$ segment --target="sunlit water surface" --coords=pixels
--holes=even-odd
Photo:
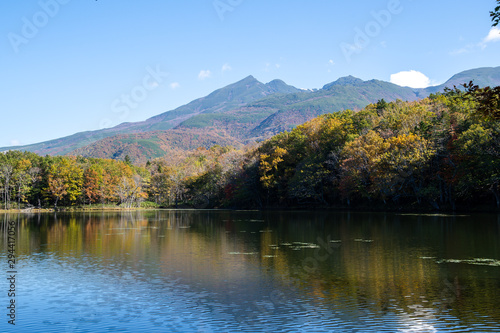
[[[273,212],[187,211],[166,211],[15,215],[2,215],[1,264],[7,277],[7,221],[17,222],[16,249],[16,327],[7,324],[8,282],[4,277],[0,289],[3,310],[0,331],[11,332],[351,332],[500,332],[500,215],[461,216],[328,212]]]

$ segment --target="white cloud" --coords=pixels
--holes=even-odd
[[[211,77],[211,73],[212,74],[210,70],[201,70],[198,76],[198,79],[203,80],[208,78]]]
[[[328,66],[327,73],[331,73],[332,72],[331,67],[335,65],[335,63],[331,58],[328,62],[327,68]]]
[[[13,146],[17,146],[21,145],[20,141],[16,139],[14,139],[10,141],[10,145]]]
[[[232,69],[232,67],[227,63],[223,65],[222,68],[222,72],[231,71]]]
[[[427,76],[420,72],[413,70],[408,71],[402,71],[398,73],[392,74],[390,77],[390,82],[401,86],[405,86],[415,88],[425,88],[431,85],[431,80]]]
[[[489,34],[483,39],[483,43],[486,43],[500,41],[500,28],[494,27],[493,26],[490,30]]]
[[[175,90],[176,89],[180,87],[180,84],[178,82],[174,82],[170,84],[170,88]]]
[[[450,54],[455,56],[461,54],[474,52],[480,50],[484,50],[487,46],[488,43],[500,41],[500,28],[494,27],[492,27],[489,32],[487,36],[483,38],[481,42],[474,44],[469,44],[464,47],[463,48],[451,51]]]

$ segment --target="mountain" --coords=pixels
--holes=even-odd
[[[421,90],[426,97],[431,93],[435,93],[441,91],[443,91],[445,87],[452,88],[455,86],[459,87],[461,84],[468,83],[471,81],[473,81],[475,85],[482,87],[489,86],[491,87],[500,86],[500,67],[483,67],[485,68],[480,68],[464,71],[455,75],[443,84],[436,86],[426,88]]]
[[[279,80],[275,80],[265,84],[261,83],[252,76],[248,76],[242,80],[215,91],[205,97],[197,99],[174,110],[165,112],[141,122],[128,123],[124,123],[112,128],[78,133],[67,137],[30,145],[10,147],[1,147],[0,151],[13,150],[11,149],[31,151],[41,155],[62,155],[69,154],[76,149],[82,148],[97,141],[120,134],[143,133],[149,131],[172,129],[183,121],[198,114],[205,113],[220,113],[240,107],[254,101],[273,94],[284,94],[302,91]]]
[[[195,100],[174,110],[163,113],[141,122],[124,123],[112,128],[79,133],[63,138],[26,146],[0,148],[0,152],[12,149],[32,151],[42,155],[49,154],[53,155],[76,154],[88,156],[122,159],[126,154],[138,162],[162,156],[169,152],[180,149],[193,149],[200,146],[209,147],[215,144],[236,146],[258,140],[263,140],[279,132],[290,129],[318,115],[348,109],[358,110],[381,99],[392,101],[398,99],[411,101],[427,97],[430,94],[471,81],[481,86],[500,86],[500,67],[494,68],[481,68],[465,71],[455,75],[442,85],[420,89],[399,86],[388,82],[377,80],[364,81],[352,76],[343,77],[316,90],[300,90],[280,80],[274,80],[266,84],[261,83],[252,76],[217,90],[206,96]]]
[[[244,106],[217,112],[206,111],[193,115],[179,124],[166,132],[181,131],[185,134],[193,132],[200,133],[204,132],[208,134],[222,132],[234,141],[230,145],[236,146],[258,140],[263,140],[279,132],[290,129],[316,116],[338,110],[351,109],[361,109],[368,104],[376,102],[382,98],[390,101],[398,99],[411,100],[417,100],[417,94],[410,88],[405,88],[386,82],[376,80],[364,81],[350,77],[340,79],[315,92],[292,89],[290,94],[276,93],[246,104]],[[139,162],[159,156],[154,152],[149,148],[157,143],[153,140],[146,144],[143,139],[139,140],[145,149],[138,149],[136,145],[123,145],[123,136],[117,136],[98,141],[86,147],[77,149],[72,153],[87,156],[118,158],[128,155],[132,160]],[[285,83],[275,80],[266,85],[276,84],[281,87],[280,91],[287,89]],[[173,145],[163,145],[164,154],[171,150]],[[209,141],[199,142],[199,146],[209,147]],[[137,151],[142,151],[142,157],[137,157]],[[135,135],[129,135],[127,141]],[[180,148],[188,148],[187,145]]]
[[[285,84],[283,81],[277,80],[272,81],[266,84],[261,83],[252,76],[248,76],[242,80],[223,88],[217,90],[205,97],[196,100],[186,105],[151,118],[143,122],[131,124],[129,128],[138,129],[142,131],[151,130],[163,130],[175,127],[183,121],[195,115],[203,113],[220,113],[234,109],[273,94],[288,93],[300,91],[299,89]]]
[[[427,97],[431,93],[442,91],[446,87],[452,87],[472,80],[481,86],[493,86],[500,85],[500,67],[494,68],[483,68],[465,71],[455,75],[442,85],[421,89],[402,87],[391,83],[378,80],[365,81],[351,76],[343,77],[331,83],[324,85],[322,89],[311,91],[302,91],[285,94],[274,94],[248,104],[243,107],[218,114],[199,114],[184,121],[177,127],[184,128],[193,128],[214,127],[223,129],[243,142],[265,139],[279,132],[290,129],[312,118],[325,113],[346,109],[358,110],[381,99],[392,101],[398,99],[411,101]]]
[[[328,84],[324,85],[322,89],[324,90],[328,90],[333,87],[338,86],[355,86],[363,84],[364,81],[358,78],[357,78],[350,75],[348,76],[339,78],[338,80]]]
[[[203,114],[195,116],[181,123],[178,127],[185,128],[215,127],[222,128],[232,135],[244,141],[261,140],[283,131],[288,130],[310,119],[322,114],[347,109],[361,109],[370,103],[374,103],[383,98],[389,102],[398,99],[414,101],[418,99],[416,92],[410,88],[404,88],[391,83],[377,80],[365,81],[349,76],[326,85],[322,89],[315,91],[304,91],[283,95],[272,95],[257,101],[248,104],[242,108],[232,110],[222,114],[210,115]]]

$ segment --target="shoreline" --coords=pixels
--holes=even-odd
[[[6,210],[4,209],[0,209],[0,214],[7,214],[18,213],[22,214],[43,213],[56,213],[73,212],[96,211],[127,211],[154,210],[160,208],[131,208],[109,207],[62,207],[57,209],[53,208],[48,208],[26,209],[10,209]]]
[[[413,214],[426,214],[435,215],[444,214],[449,215],[472,214],[500,214],[500,210],[488,207],[476,207],[476,209],[458,209],[454,210],[448,209],[437,210],[429,209],[417,209],[409,207],[387,207],[381,208],[365,206],[355,207],[342,206],[340,207],[302,207],[298,206],[286,207],[279,207],[271,206],[259,209],[220,208],[196,208],[192,207],[166,208],[139,207],[125,208],[114,206],[91,206],[87,207],[73,207],[47,208],[19,209],[0,209],[0,214],[23,214],[46,213],[90,212],[97,212],[112,211],[114,212],[164,210],[222,210],[237,211],[244,210],[255,211],[255,210],[263,212],[270,211],[304,211],[315,210],[337,212],[351,212],[386,213]]]

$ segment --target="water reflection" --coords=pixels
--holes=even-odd
[[[3,221],[15,220],[18,224],[17,249],[20,288],[18,329],[29,332],[172,331],[274,331],[375,331],[380,332],[499,331],[500,267],[499,218],[495,215],[451,216],[308,212],[157,211],[142,212],[115,212],[19,215],[1,216]],[[6,248],[5,221],[2,227],[2,248]]]

